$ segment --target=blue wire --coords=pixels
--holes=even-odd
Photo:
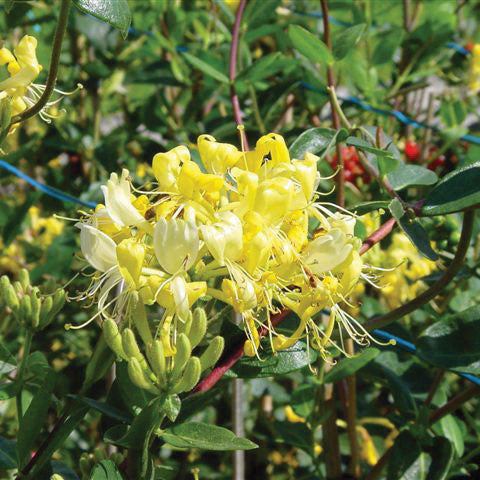
[[[97,207],[95,202],[87,202],[74,197],[67,194],[61,191],[48,186],[37,181],[31,177],[27,175],[7,162],[0,159],[0,167],[6,170],[29,183],[31,185],[44,193],[61,201],[70,202],[76,203],[86,207],[93,208]]]
[[[398,110],[387,110],[371,106],[360,99],[353,96],[343,97],[339,96],[338,98],[344,102],[351,103],[366,111],[370,111],[385,116],[392,116],[402,123],[407,125],[411,125],[416,128],[430,129],[437,132],[442,132],[438,127],[414,120]],[[299,83],[301,87],[306,89],[326,96],[327,94],[326,90],[321,90],[313,86],[306,82],[303,81]],[[460,139],[469,143],[480,145],[480,137],[469,134],[465,134]]]
[[[384,330],[376,329],[371,333],[383,339],[388,340],[395,340],[397,346],[401,349],[413,354],[417,354],[417,349],[414,344],[403,339],[395,335],[389,333]],[[480,386],[480,378],[474,375],[467,373],[457,372],[453,372],[460,376],[479,386]]]

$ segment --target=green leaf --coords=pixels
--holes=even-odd
[[[112,460],[104,460],[99,463],[95,465],[89,478],[91,480],[124,480],[116,465]]]
[[[284,61],[278,61],[282,59],[282,55],[279,51],[274,53],[269,54],[262,57],[258,60],[254,62],[244,70],[235,78],[235,82],[240,81],[249,81],[253,83],[273,75],[284,66]]]
[[[164,431],[161,436],[165,442],[178,448],[197,448],[205,450],[227,451],[230,450],[246,450],[258,448],[256,444],[245,438],[235,436],[230,430],[210,424],[193,422],[187,423],[172,427]]]
[[[288,32],[289,37],[293,44],[294,48],[298,50],[303,55],[313,62],[323,65],[331,64],[333,61],[333,56],[328,48],[322,40],[302,27],[297,25],[290,25]]]
[[[74,3],[80,11],[91,15],[108,24],[121,31],[120,32],[125,40],[127,36],[131,21],[131,15],[128,0],[73,0]]]
[[[15,396],[18,392],[20,389],[21,385],[22,384],[16,381],[0,385],[0,401],[15,397]]]
[[[400,226],[409,239],[422,255],[431,260],[434,261],[438,260],[438,256],[432,248],[426,231],[417,219],[408,219],[407,216],[403,216],[398,222]]]
[[[428,472],[427,480],[444,480],[447,478],[454,459],[454,450],[451,443],[447,438],[441,437],[435,437],[433,440],[433,446],[427,450],[432,458],[432,462]]]
[[[163,406],[163,410],[170,421],[175,421],[178,416],[181,408],[181,401],[178,395],[173,394],[167,397]]]
[[[394,403],[399,410],[401,412],[405,415],[410,415],[416,411],[416,405],[412,395],[408,386],[393,370],[382,364],[379,356],[375,361],[370,363],[365,370],[365,374],[384,385],[388,388],[393,398]]]
[[[83,403],[88,406],[97,411],[115,420],[125,423],[130,424],[134,417],[127,412],[122,411],[117,408],[112,406],[107,403],[98,401],[87,397],[83,397],[78,395],[68,395],[69,397],[74,398],[78,402]]]
[[[20,426],[17,437],[17,456],[20,470],[27,464],[29,460],[36,441],[47,418],[48,410],[56,379],[56,372],[50,368],[46,376],[40,387],[34,395],[30,404],[24,415],[20,421]]]
[[[403,40],[404,34],[403,29],[399,28],[395,28],[379,34],[380,41],[374,50],[372,57],[372,66],[381,65],[387,63],[391,61],[396,51],[400,46]]]
[[[432,171],[422,166],[406,164],[400,164],[395,170],[387,175],[389,181],[394,190],[399,191],[409,186],[428,185],[434,185],[438,180],[437,175]]]
[[[82,404],[75,404],[65,420],[51,435],[48,443],[44,450],[41,453],[30,473],[30,478],[41,478],[35,475],[43,469],[43,468],[49,461],[54,452],[64,444],[64,442],[85,416],[89,409],[89,407],[87,407]]]
[[[345,358],[341,360],[328,372],[326,374],[324,378],[324,383],[334,383],[354,374],[374,359],[380,352],[380,350],[373,348],[369,348],[364,350],[360,353],[350,358]]]
[[[206,62],[188,53],[183,53],[183,55],[193,66],[197,68],[204,73],[223,83],[229,83],[229,78],[223,73],[212,66]]]
[[[164,398],[157,398],[150,402],[134,419],[131,425],[128,429],[125,425],[121,425],[111,428],[105,433],[104,440],[109,443],[113,443],[127,448],[142,449],[147,433],[153,429],[158,422],[159,419]]]
[[[312,453],[312,447],[314,444],[312,436],[312,432],[305,423],[293,423],[285,421],[282,422],[278,421],[273,424],[277,436],[276,441],[288,444],[301,449],[310,454]]]
[[[417,353],[421,358],[435,366],[456,371],[477,374],[480,370],[480,306],[477,305],[461,312],[449,316],[433,324],[422,333],[417,342]]]
[[[369,201],[371,202],[366,202],[358,204],[349,209],[355,214],[361,216],[373,211],[382,209],[387,210],[390,202],[386,201]]]
[[[415,477],[416,463],[421,454],[421,450],[417,440],[413,437],[411,433],[407,431],[403,431],[396,439],[393,448],[389,463],[388,462],[387,480],[404,480],[416,478],[417,479],[424,478],[424,476],[416,476]],[[420,472],[417,471],[416,475],[420,475]]]
[[[313,385],[301,385],[301,386],[293,390],[290,400],[290,403],[293,409],[296,414],[302,417],[308,417],[312,413],[315,403],[315,393],[318,387]]]
[[[6,12],[6,13],[10,13],[14,5],[15,1],[16,0],[4,0],[4,4],[3,6]]]
[[[395,160],[392,154],[389,150],[383,150],[373,147],[366,141],[360,138],[351,136],[346,139],[346,143],[351,146],[353,146],[361,150],[366,152],[371,153],[377,157],[389,157]]]
[[[307,352],[307,346],[305,342],[299,341],[293,346],[274,355],[268,342],[264,342],[264,354],[261,360],[255,357],[242,357],[233,368],[229,370],[225,376],[229,378],[252,378],[267,377],[286,374],[305,367],[315,361],[317,354],[311,347]]]
[[[433,189],[429,194],[422,209],[422,214],[427,216],[442,215],[459,211],[464,210],[470,207],[480,204],[480,161],[462,168],[457,169],[445,176]]]
[[[25,202],[16,208],[11,216],[9,221],[3,228],[3,239],[4,247],[6,247],[15,239],[16,235],[21,232],[22,224],[29,211],[30,207],[36,202],[40,196],[38,192],[34,192],[32,193],[28,193]]]
[[[447,438],[454,448],[458,457],[460,458],[463,456],[465,448],[463,434],[459,426],[458,421],[453,415],[447,415],[440,420],[440,428],[445,438]]]
[[[289,151],[292,158],[303,159],[306,152],[314,154],[319,154],[325,151],[335,136],[336,132],[334,129],[324,128],[317,127],[319,128],[311,128],[305,131],[297,137],[290,147]]]
[[[16,442],[12,440],[6,439],[0,436],[0,470],[8,470],[12,469],[17,468],[16,453]]]
[[[398,221],[404,216],[405,212],[404,208],[401,201],[397,198],[394,198],[389,204],[389,209],[393,217]]]
[[[103,378],[112,366],[115,360],[115,355],[105,342],[103,332],[98,340],[93,353],[87,365],[84,379],[82,387],[82,391],[87,391],[96,382]]]
[[[365,29],[366,25],[364,24],[360,24],[348,28],[342,31],[337,35],[334,36],[333,43],[333,54],[336,59],[339,60],[343,59],[353,48],[357,44],[361,37]]]

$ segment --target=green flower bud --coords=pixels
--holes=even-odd
[[[198,307],[194,310],[192,324],[188,335],[191,345],[192,350],[198,345],[205,335],[207,328],[207,318],[204,309]]]
[[[62,289],[61,289],[56,291],[53,295],[53,304],[51,312],[52,317],[52,321],[56,315],[62,308],[65,302],[66,298],[66,294],[64,290]]]
[[[111,319],[105,319],[102,326],[105,340],[107,344],[114,353],[120,358],[128,361],[128,357],[125,352],[122,345],[122,337],[119,332],[118,327],[115,321]]]
[[[200,378],[201,372],[201,363],[198,357],[192,356],[194,357],[190,357],[183,374],[180,380],[174,386],[172,393],[180,393],[189,391],[193,389],[198,382]]]
[[[143,357],[138,346],[134,333],[130,328],[125,328],[122,333],[122,346],[125,353],[129,359],[134,358],[138,360]]]
[[[65,480],[64,477],[58,474],[53,474],[50,478],[50,480]]]
[[[131,380],[134,384],[140,388],[147,390],[155,394],[159,393],[158,391],[150,380],[146,375],[139,362],[136,358],[132,357],[128,363],[128,370],[129,376]]]
[[[183,333],[177,336],[176,348],[176,352],[174,356],[174,363],[172,371],[170,376],[172,384],[175,384],[181,376],[184,369],[191,355],[191,351],[192,349],[191,344],[187,336]]]
[[[19,309],[19,300],[17,295],[13,286],[9,282],[5,287],[5,281],[2,285],[3,295],[4,300],[7,306],[15,313],[17,313]]]
[[[122,453],[118,452],[114,452],[110,457],[110,461],[111,459],[116,465],[120,465],[124,460],[125,459],[125,455]]]
[[[94,455],[96,462],[100,462],[106,459],[107,457],[104,450],[102,448],[98,447],[97,446],[94,450]]]
[[[39,293],[39,289],[35,286],[32,290],[30,297],[32,310],[31,323],[32,327],[35,329],[39,326],[40,316],[41,304],[41,300],[38,295]]]
[[[166,363],[165,359],[163,346],[162,342],[158,340],[154,340],[153,343],[148,345],[146,351],[149,362],[155,374],[158,378],[161,385],[164,385],[166,382]]]
[[[177,333],[185,333],[188,337],[191,328],[193,316],[190,310],[187,315],[187,318],[183,321],[179,319],[177,326]]]
[[[133,310],[133,314],[134,324],[144,344],[150,344],[153,340],[152,334],[150,330],[144,305],[139,297],[137,292],[134,292],[135,296],[135,306]]]
[[[31,300],[29,296],[25,296],[20,299],[20,304],[18,317],[17,317],[20,323],[24,324],[27,328],[31,328],[31,321],[32,313]]]
[[[24,292],[28,292],[30,285],[30,280],[29,273],[27,269],[23,268],[24,269],[21,269],[18,275],[19,277],[19,281],[21,285]]]
[[[93,467],[94,463],[89,454],[85,453],[83,453],[80,458],[79,463],[79,467],[80,471],[82,474],[82,476],[89,476]]]
[[[39,319],[39,325],[41,329],[45,328],[50,323],[53,318],[50,314],[53,305],[53,301],[51,296],[46,296],[43,300],[41,304]]]
[[[200,358],[201,368],[201,372],[212,366],[217,362],[221,355],[223,351],[224,347],[224,338],[220,336],[216,336],[210,343],[206,350],[203,353]]]
[[[21,284],[19,281],[15,281],[13,284],[13,286],[17,296],[23,296],[24,294],[25,293]]]

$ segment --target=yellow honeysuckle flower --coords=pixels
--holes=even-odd
[[[261,137],[252,151],[242,152],[232,145],[218,142],[211,136],[203,135],[198,138],[197,145],[203,167],[192,160],[187,145],[154,155],[152,168],[157,181],[139,196],[133,195],[127,169],[119,176],[113,172],[103,189],[105,205],[99,206],[94,213],[79,223],[82,253],[89,264],[96,269],[91,286],[80,298],[98,298],[99,313],[106,316],[109,305],[114,304],[112,312],[130,311],[138,298],[142,306],[157,303],[164,310],[160,322],[148,327],[148,320],[144,320],[141,327],[143,341],[149,344],[151,338],[160,340],[166,359],[175,356],[177,332],[189,331],[193,310],[199,303],[213,299],[229,305],[243,317],[243,326],[248,338],[244,345],[245,355],[259,355],[260,343],[259,327],[268,328],[273,350],[288,349],[306,334],[310,345],[326,358],[336,328],[342,329],[360,345],[366,345],[371,339],[358,321],[340,307],[345,302],[348,306],[362,279],[367,279],[359,252],[361,242],[354,234],[356,219],[346,211],[332,212],[327,204],[316,202],[319,175],[317,171],[318,156],[306,153],[303,160],[291,159],[285,141],[280,135],[272,133]],[[283,308],[289,308],[301,320],[290,336],[281,335],[271,326],[270,317]],[[410,274],[416,275],[427,271],[420,263]],[[321,223],[315,231],[308,231],[311,219]],[[136,313],[124,317],[135,323]]]
[[[46,87],[45,85],[33,83],[42,70],[42,66],[38,63],[36,55],[37,41],[33,36],[25,35],[14,49],[14,54],[8,49],[4,47],[0,49],[0,65],[8,64],[8,70],[10,77],[0,82],[0,100],[10,98],[11,111],[12,117],[31,107],[36,103],[43,93]],[[63,96],[70,95],[83,87],[79,83],[73,92],[65,92],[55,88],[54,91],[62,96],[57,99],[46,103],[38,115],[46,122],[50,124],[51,118],[56,118],[61,114],[55,110],[57,104]]]
[[[480,44],[475,44],[472,50],[471,58],[471,62],[469,75],[468,82],[468,86],[471,91],[475,93],[480,91]]]

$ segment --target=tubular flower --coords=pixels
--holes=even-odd
[[[11,111],[12,116],[16,115],[33,106],[38,100],[45,90],[45,85],[33,83],[42,70],[42,66],[38,63],[36,55],[37,40],[34,36],[25,35],[14,49],[13,53],[8,49],[4,47],[0,49],[0,65],[9,65],[7,67],[10,77],[0,82],[0,100],[5,99],[10,99]],[[62,96],[54,101],[48,102],[39,114],[43,120],[50,124],[51,118],[55,118],[59,115],[49,112],[50,108],[55,105],[61,100],[63,96],[72,94],[82,87],[80,84],[74,92],[66,92],[56,89],[54,91]]]
[[[99,290],[102,303],[99,307],[103,316],[108,318],[106,295],[122,308],[113,307],[113,312],[122,311],[144,337],[160,341],[166,358],[172,359],[183,348],[178,343],[182,333],[195,328],[206,328],[192,320],[192,311],[202,302],[213,300],[229,305],[243,318],[242,324],[248,339],[243,349],[246,355],[257,355],[261,347],[258,327],[267,329],[274,351],[289,348],[306,335],[311,345],[326,358],[336,329],[346,332],[361,346],[372,340],[359,322],[342,308],[365,276],[359,253],[361,242],[354,234],[355,217],[345,212],[334,212],[318,201],[316,191],[320,179],[317,169],[318,157],[307,152],[303,160],[291,158],[284,140],[279,134],[269,134],[259,139],[254,151],[242,152],[232,145],[217,142],[212,136],[203,135],[198,138],[198,149],[204,168],[192,160],[188,147],[180,146],[153,157],[153,171],[158,183],[138,197],[128,179],[128,171],[124,169],[120,178],[114,172],[104,188],[105,204],[77,224],[81,231],[82,252],[89,265],[96,270],[92,286],[82,297],[94,296]],[[134,298],[144,305],[159,304],[164,314],[158,323],[137,325],[141,316],[128,314],[133,304],[129,298]],[[298,318],[297,328],[291,335],[279,335],[272,326],[270,317],[288,307]],[[324,312],[329,312],[329,321],[323,322]],[[113,293],[113,287],[118,285],[121,293]],[[134,361],[133,371],[139,371]],[[316,223],[317,229],[308,228]]]
[[[475,44],[472,50],[472,56],[470,69],[468,81],[468,86],[470,90],[474,93],[480,92],[480,44]]]

